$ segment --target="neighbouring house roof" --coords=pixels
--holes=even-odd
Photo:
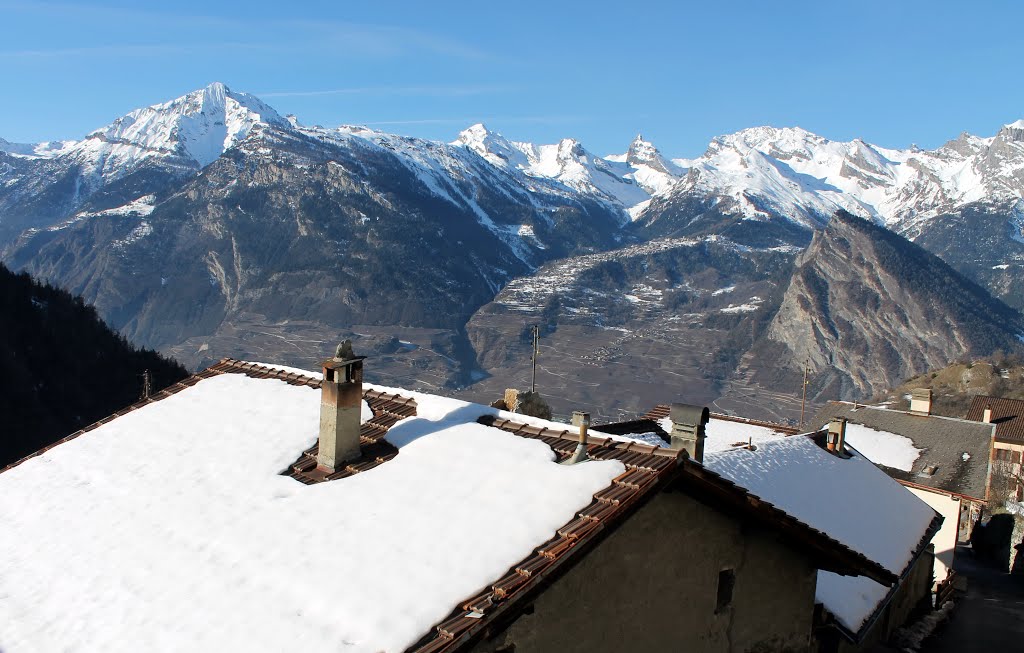
[[[745,488],[756,495],[880,564],[897,576],[905,574],[938,529],[942,519],[929,506],[895,482],[866,457],[854,452],[846,460],[823,450],[822,434],[795,435],[797,429],[767,422],[714,414],[707,428],[704,466]],[[836,617],[840,626],[852,639],[858,639],[868,630],[874,614],[884,607],[891,589],[866,577],[843,577],[822,569],[818,575],[817,599]],[[657,406],[638,421],[651,420],[670,431],[669,406]]]
[[[714,413],[710,413],[710,419],[706,427],[704,449],[705,454],[776,439],[798,433],[796,428],[770,422]],[[651,443],[669,443],[672,426],[670,416],[671,406],[658,404],[639,419],[597,426],[595,428],[605,433],[632,438]]]
[[[1009,399],[979,395],[974,398],[966,416],[968,420],[982,422],[985,408],[990,406],[992,410],[991,422],[995,427],[995,437],[997,441],[1016,444],[1024,444],[1024,400],[1018,399]]]
[[[738,448],[705,456],[705,467],[739,484],[781,509],[878,563],[897,576],[903,576],[930,541],[943,519],[935,511],[854,450],[847,459],[828,452],[810,436],[794,436],[763,442],[753,449]],[[869,627],[872,615],[883,606],[891,590],[869,578],[840,576],[823,569],[818,575],[817,598],[854,638],[859,638]]]
[[[824,428],[834,416],[848,419],[846,441],[871,461],[883,467],[890,476],[899,480],[980,500],[985,498],[993,426],[979,422],[836,401],[825,404],[808,423],[812,429]]]
[[[572,454],[577,436],[565,426],[448,398],[364,385],[363,456],[329,477],[318,477],[308,463],[319,428],[319,375],[227,360],[7,468],[0,475],[0,545],[5,573],[0,574],[0,651],[59,648],[78,640],[100,650],[199,649],[454,651],[524,606],[526,601],[667,483],[679,483],[698,499],[773,530],[823,568],[894,582],[892,570],[675,451],[596,435],[588,441],[589,464],[552,465]]]

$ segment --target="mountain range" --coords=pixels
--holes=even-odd
[[[757,384],[770,384],[762,369],[793,370],[778,357],[811,359],[819,398],[858,397],[965,354],[1017,347],[1024,296],[1024,120],[1003,126],[993,138],[963,135],[935,150],[881,148],[861,141],[835,142],[797,128],[757,127],[717,138],[695,159],[672,159],[638,136],[621,155],[597,156],[574,139],[540,145],[509,140],[478,123],[447,144],[355,127],[304,126],[253,97],[216,83],[169,102],[134,111],[79,140],[24,145],[0,140],[0,258],[82,296],[115,328],[140,345],[160,349],[195,367],[227,355],[311,365],[345,335],[376,358],[377,380],[480,395],[520,380],[523,332],[535,320],[546,324],[545,345],[558,353],[547,386],[570,402],[569,380],[606,360],[598,350],[614,342],[592,336],[591,330],[636,334],[686,323],[690,338],[668,337],[663,355],[694,371],[677,393],[740,409]],[[856,285],[870,285],[886,310],[920,304],[901,328],[877,328],[878,310],[861,311],[854,322],[886,356],[864,373],[850,353],[865,345],[835,326],[834,312],[870,296]],[[962,290],[961,301],[999,316],[978,339],[964,334],[978,325],[927,293],[937,283]],[[786,339],[794,323],[830,324],[814,352]],[[844,249],[843,242],[861,247],[860,277],[821,260]],[[936,345],[905,352],[896,346],[918,319]],[[605,409],[639,409],[638,383],[627,383]],[[633,370],[643,384],[664,388],[679,371]]]

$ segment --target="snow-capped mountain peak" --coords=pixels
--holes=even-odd
[[[482,123],[477,123],[462,131],[459,136],[452,144],[465,147],[475,152],[493,164],[503,167],[511,167],[521,169],[528,167],[529,163],[525,154],[520,147],[504,138],[501,134],[491,131]]]
[[[147,157],[156,154],[184,156],[204,167],[221,155],[227,149],[245,138],[257,123],[287,126],[288,122],[270,107],[257,98],[248,94],[232,92],[223,83],[215,82],[208,86],[173,100],[133,111],[109,125],[90,134],[83,143],[90,143],[94,149],[120,145],[136,151],[120,153],[129,156]]]
[[[1004,125],[997,135],[997,139],[1001,139],[1005,141],[1014,142],[1024,142],[1024,119],[1018,119],[1020,120]]]
[[[624,161],[636,169],[645,166],[658,172],[675,177],[681,176],[684,172],[681,168],[664,157],[653,143],[644,140],[640,133],[631,142]]]

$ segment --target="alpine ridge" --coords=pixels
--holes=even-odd
[[[400,136],[354,125],[314,127],[282,115],[255,97],[215,83],[174,100],[135,110],[79,140],[22,145],[0,140],[0,259],[82,296],[116,329],[142,346],[157,348],[195,368],[225,355],[311,364],[304,344],[350,336],[380,359],[378,380],[429,389],[489,388],[498,371],[515,368],[521,330],[538,315],[553,333],[609,351],[631,351],[638,343],[585,335],[596,329],[665,334],[663,356],[697,372],[703,395],[725,407],[763,377],[750,353],[758,350],[766,361],[786,345],[783,321],[800,319],[792,274],[808,274],[796,257],[839,213],[920,245],[1016,309],[1024,305],[1024,121],[1009,123],[990,138],[965,134],[934,150],[884,148],[861,140],[832,141],[799,128],[755,127],[715,138],[696,159],[670,158],[639,134],[621,154],[599,156],[571,137],[545,145],[511,140],[479,124],[469,126],[451,144]],[[940,345],[918,353],[898,342],[899,331],[882,329],[875,334],[899,353],[881,369],[854,371],[849,337],[820,342],[820,372],[842,380],[820,386],[854,399],[895,375],[959,352],[1016,346],[1008,326],[967,347],[964,332],[928,323]],[[913,305],[925,291],[923,276],[895,276],[912,287],[875,280],[882,305]],[[518,312],[515,297],[524,288],[544,288],[554,270],[590,270],[559,292],[527,295],[544,305]],[[588,296],[612,312],[608,320],[585,310]],[[706,341],[686,336],[702,329],[715,336]],[[632,407],[638,398],[623,396],[617,408]],[[814,268],[839,280],[839,269]]]

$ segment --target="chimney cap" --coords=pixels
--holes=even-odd
[[[694,426],[702,426],[708,424],[710,417],[710,412],[707,407],[678,403],[671,404],[670,416],[671,420],[674,424],[682,424]]]
[[[573,426],[579,426],[584,425],[589,426],[591,422],[591,418],[590,413],[581,411],[573,411],[572,418],[571,422]]]
[[[364,360],[367,356],[358,356],[354,354],[351,340],[347,339],[340,343],[337,347],[333,358],[325,359],[321,364],[323,368],[334,370],[349,366],[357,362]]]

